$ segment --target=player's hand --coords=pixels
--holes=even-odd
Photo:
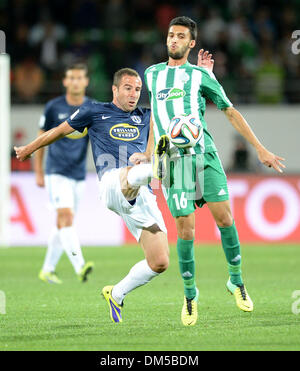
[[[38,187],[45,187],[45,184],[44,173],[40,172],[37,172],[36,175],[36,183]]]
[[[280,161],[284,161],[285,159],[274,154],[265,149],[261,149],[257,151],[258,157],[261,163],[265,165],[265,166],[272,167],[277,171],[280,173],[283,173],[282,168],[283,168],[287,167]]]
[[[214,61],[212,58],[212,54],[209,53],[209,51],[204,51],[204,49],[200,49],[198,55],[198,57],[197,66],[205,68],[212,72],[213,70],[214,65]]]
[[[148,163],[150,161],[148,157],[147,157],[145,153],[135,153],[130,156],[129,160],[132,164],[137,165],[143,163]]]
[[[18,160],[22,162],[31,157],[31,153],[28,150],[27,146],[16,147],[15,145],[14,149],[16,153],[16,157]]]

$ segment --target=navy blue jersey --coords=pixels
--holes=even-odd
[[[89,136],[91,143],[94,160],[99,180],[106,171],[113,168],[117,168],[132,165],[128,161],[130,156],[136,152],[145,152],[148,140],[150,124],[150,109],[136,108],[134,111],[126,112],[120,109],[114,103],[104,103],[93,101],[89,101],[82,105],[67,121],[71,127],[81,132],[87,127]]]
[[[75,132],[53,143],[49,146],[46,162],[45,174],[58,174],[77,180],[84,180],[86,173],[86,158],[88,142],[87,128],[81,132]],[[60,96],[48,102],[45,108],[44,114],[40,120],[40,129],[47,131],[57,126],[63,122],[81,106],[72,106],[67,103],[65,96]],[[85,103],[91,101],[86,96]]]

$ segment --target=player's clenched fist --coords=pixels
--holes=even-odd
[[[16,153],[16,156],[19,161],[23,161],[31,157],[31,153],[28,152],[27,146],[16,147],[15,145],[14,149]]]

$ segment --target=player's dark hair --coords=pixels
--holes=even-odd
[[[140,77],[139,73],[135,70],[130,68],[123,68],[115,72],[113,79],[113,85],[117,87],[119,86],[121,80],[124,75],[135,76],[140,78]]]
[[[191,36],[191,40],[196,40],[197,38],[197,24],[191,18],[184,16],[180,16],[171,20],[168,30],[171,26],[178,25],[187,27],[190,31]]]
[[[88,76],[88,68],[86,64],[82,63],[74,63],[69,65],[65,68],[64,75],[65,77],[67,73],[70,70],[81,70],[85,71],[85,75]]]

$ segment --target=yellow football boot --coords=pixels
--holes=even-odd
[[[235,297],[236,303],[236,304],[240,310],[247,312],[252,312],[253,310],[253,303],[250,297],[247,292],[246,288],[243,284],[238,286],[236,285],[231,283],[230,278],[229,279],[226,285],[228,291]]]
[[[92,272],[94,265],[94,263],[92,262],[87,262],[80,271],[78,275],[78,277],[79,281],[84,282],[86,282],[88,278],[88,275]]]
[[[62,284],[62,282],[57,276],[55,272],[44,272],[41,270],[38,277],[43,281],[48,283],[57,284]]]
[[[162,135],[157,143],[155,147],[152,166],[153,166],[153,177],[159,180],[161,180],[165,178],[167,171],[167,159],[168,153],[170,146],[170,141],[168,136],[166,135]]]
[[[102,290],[102,295],[106,301],[109,307],[110,313],[110,317],[113,322],[117,323],[122,322],[122,318],[121,311],[123,305],[119,305],[113,298],[112,296],[112,292],[113,286],[105,286]]]
[[[197,305],[197,304],[199,293],[198,289],[196,289],[196,297],[192,299],[189,299],[184,296],[184,303],[182,309],[181,316],[181,320],[184,326],[192,326],[196,324],[198,316]]]

